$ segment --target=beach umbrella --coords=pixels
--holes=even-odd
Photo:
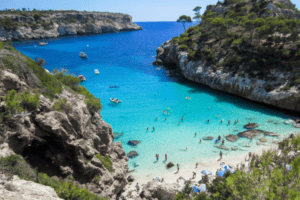
[[[200,172],[202,173],[201,174],[207,175],[211,175],[213,173],[209,170],[204,170]]]
[[[196,186],[191,187],[193,188],[195,193],[199,193],[199,191]]]
[[[223,168],[222,170],[218,171],[217,174],[218,176],[223,177],[226,172]]]
[[[205,192],[206,190],[206,185],[205,184],[201,184],[199,188],[198,188],[200,192]]]
[[[222,164],[223,169],[226,171],[229,167],[228,165]]]

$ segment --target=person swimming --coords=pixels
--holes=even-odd
[[[164,119],[167,120],[167,118]]]
[[[219,117],[221,115],[217,114],[216,117]]]
[[[221,119],[220,122],[222,123],[224,120],[225,119]]]
[[[228,122],[228,125],[230,125],[230,119]]]
[[[199,142],[201,143],[202,141],[200,138]]]
[[[181,119],[182,122],[184,120],[184,116],[182,116]]]
[[[149,130],[148,126],[146,130],[149,131]]]
[[[197,133],[196,132],[194,136],[196,137]]]
[[[153,125],[153,131],[155,131],[155,127]]]
[[[157,116],[155,120],[158,120]]]
[[[178,125],[180,125],[180,122],[178,122]]]
[[[207,119],[206,122],[209,122],[209,119]]]

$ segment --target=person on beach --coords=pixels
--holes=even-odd
[[[196,167],[194,168],[197,168],[198,164],[199,163],[196,163]]]
[[[177,172],[179,172],[179,164],[177,164]]]
[[[165,154],[165,159],[167,162],[167,154]]]
[[[193,172],[193,180],[196,176],[196,172]]]
[[[135,187],[136,187],[137,193],[138,193],[140,189],[140,185],[139,187],[138,182]]]
[[[230,125],[230,119],[228,122],[228,125]]]
[[[153,131],[155,131],[155,127],[153,125]]]
[[[220,151],[220,159],[222,159],[222,151]]]

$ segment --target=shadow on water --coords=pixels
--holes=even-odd
[[[189,88],[189,93],[192,94],[200,94],[198,93],[208,94],[215,97],[215,103],[226,103],[234,105],[242,109],[249,110],[251,110],[257,112],[268,115],[271,115],[284,118],[294,118],[299,117],[299,113],[297,112],[287,110],[275,107],[275,106],[253,101],[245,98],[228,93],[219,90],[213,89],[208,86],[193,82],[183,77],[183,78],[176,82]]]

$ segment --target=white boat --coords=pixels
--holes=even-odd
[[[100,73],[98,69],[96,69],[94,70],[95,74],[99,74]]]
[[[46,42],[39,42],[39,46],[45,46],[49,44]]]
[[[88,58],[85,52],[80,52],[79,56],[84,59]]]
[[[110,98],[110,101],[114,103],[121,103],[123,101],[116,99],[118,98]]]

